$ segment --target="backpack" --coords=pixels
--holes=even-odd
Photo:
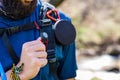
[[[55,77],[55,80],[58,80],[56,71],[57,73],[56,61],[55,44],[56,42],[60,43],[58,44],[67,45],[74,41],[76,36],[76,33],[73,25],[67,21],[63,20],[60,20],[60,16],[59,15],[57,11],[53,6],[48,3],[44,2],[42,2],[42,6],[40,12],[40,17],[39,21],[35,22],[35,21],[31,23],[23,25],[16,27],[4,28],[0,28],[0,34],[1,38],[4,43],[4,44],[8,51],[14,63],[17,64],[19,62],[19,58],[17,57],[16,53],[12,47],[12,46],[9,40],[8,36],[11,35],[12,35],[21,31],[25,31],[36,28],[38,31],[39,29],[40,35],[42,38],[43,43],[46,45],[46,51],[48,55],[47,57],[49,65],[50,73],[51,75],[52,73]],[[62,33],[67,32],[66,35],[66,36]],[[63,26],[67,26],[66,25],[71,27],[64,28],[66,27]],[[62,24],[63,28],[59,26],[61,26]],[[58,18],[59,20],[57,20]],[[54,27],[53,25],[54,23]],[[62,31],[64,32],[61,32]],[[61,36],[63,37],[60,37]],[[63,40],[64,39],[66,40]]]

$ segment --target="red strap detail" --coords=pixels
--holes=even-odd
[[[55,9],[51,9],[53,10],[48,11],[46,14],[48,18],[56,22],[56,21],[60,19],[60,15],[59,15],[57,10]],[[58,18],[56,19],[53,17],[49,15],[53,12],[56,14]]]
[[[48,40],[46,40],[46,44],[45,44],[47,48],[48,44]]]
[[[41,41],[42,42],[44,43],[47,48],[48,45],[48,40],[47,40],[44,42],[42,38]]]
[[[38,25],[36,21],[34,21],[35,27],[39,30],[40,30],[40,26]]]

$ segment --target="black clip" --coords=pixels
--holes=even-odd
[[[49,19],[42,19],[44,20],[40,20],[38,24],[42,26],[43,27],[52,25],[52,21]]]

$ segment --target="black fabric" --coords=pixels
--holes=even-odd
[[[7,30],[7,34],[10,35],[23,31],[29,30],[35,28],[35,25],[33,23],[29,23],[27,24],[15,27],[8,28]]]
[[[55,41],[57,41],[61,44],[63,45],[67,45],[71,43],[75,40],[76,36],[76,32],[74,26],[69,22],[65,20],[60,20],[56,22],[54,26],[55,34],[55,36],[57,40]]]
[[[32,23],[28,23],[30,24],[26,24],[24,25],[18,26],[7,28],[0,28],[0,36],[2,36],[5,31],[8,36],[12,35],[21,31],[29,30],[35,28],[36,28],[34,24]]]
[[[48,25],[48,26],[45,26],[47,24],[43,25],[43,22],[41,27],[41,33],[44,33],[44,32],[47,33],[48,36],[48,45],[46,46],[46,50],[48,55],[49,55],[47,56],[48,62],[49,63],[49,70],[50,70],[50,74],[55,76],[55,80],[59,80],[57,79],[57,73],[56,73],[57,72],[57,66],[56,66],[56,53],[55,53],[55,35],[54,35],[54,30],[52,29],[52,23],[51,22],[49,22],[49,20],[47,20],[45,19],[46,21],[48,21],[48,22],[45,23],[51,23],[51,24]],[[42,20],[44,22],[44,20]],[[51,20],[50,21],[51,21]]]

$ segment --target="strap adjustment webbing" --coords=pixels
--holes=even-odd
[[[24,25],[21,26],[17,26],[8,28],[0,28],[0,36],[3,36],[1,38],[4,44],[4,45],[8,51],[14,63],[17,64],[19,61],[19,59],[15,51],[12,46],[12,45],[9,40],[9,37],[8,36],[12,35],[21,31],[29,30],[35,28],[35,25],[32,23]]]

